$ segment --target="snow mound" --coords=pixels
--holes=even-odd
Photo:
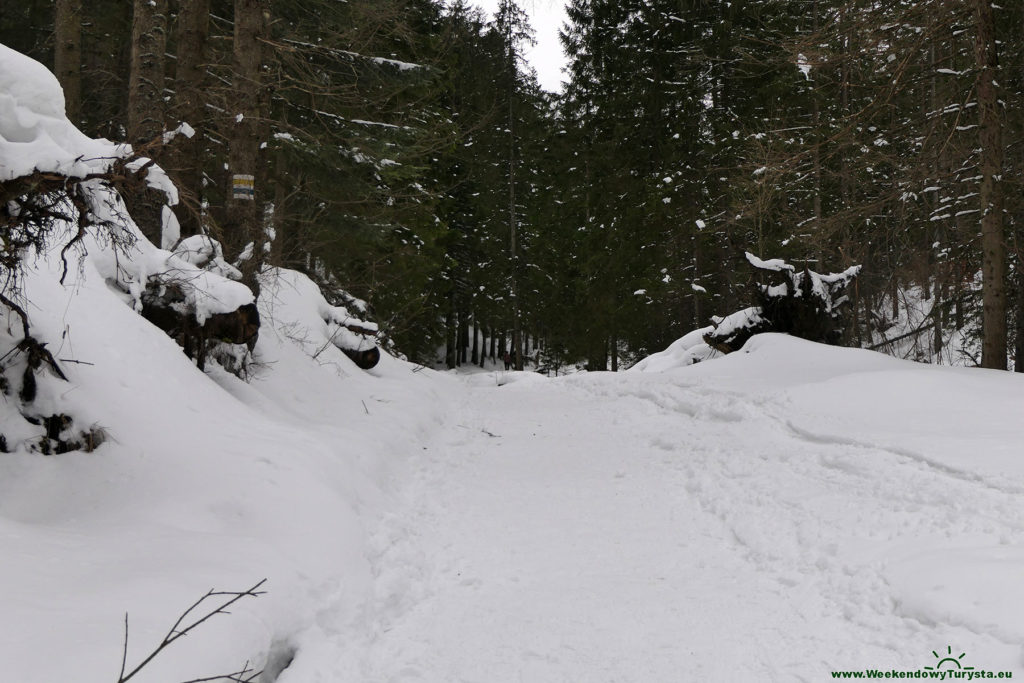
[[[838,347],[805,340],[780,333],[763,333],[750,338],[740,351],[722,356],[715,363],[703,364],[687,371],[689,376],[713,376],[726,387],[757,389],[764,388],[781,388],[804,383],[817,383],[826,379],[861,373],[905,367],[904,363],[878,352],[859,349]]]
[[[629,371],[654,373],[658,373],[689,366],[702,361],[721,356],[720,352],[714,350],[703,341],[703,336],[714,330],[715,326],[708,326],[690,332],[672,344],[668,348],[661,352],[653,354],[643,359],[630,368]]]
[[[322,298],[305,301],[312,283],[297,274],[281,274],[293,296],[272,299],[278,327],[259,336],[254,377],[248,384],[217,367],[202,374],[167,335],[136,314],[120,287],[108,284],[108,252],[91,243],[89,253],[61,286],[59,257],[43,254],[27,275],[26,289],[33,306],[33,331],[61,362],[69,381],[40,375],[39,410],[74,415],[78,423],[99,425],[110,438],[95,452],[46,457],[22,451],[0,456],[0,602],[0,654],[6,680],[33,683],[67,680],[101,683],[119,666],[124,613],[130,612],[129,666],[141,660],[187,606],[209,589],[242,590],[267,576],[267,596],[238,605],[156,658],[140,681],[178,681],[235,671],[247,660],[257,668],[280,651],[302,647],[325,610],[340,622],[357,619],[372,596],[371,537],[393,489],[404,477],[406,459],[418,452],[444,414],[446,384],[433,373],[386,357],[372,374],[360,371],[331,343]],[[151,246],[120,263],[137,274],[160,263],[196,267]],[[61,657],[39,657],[39,642],[60,649]],[[296,338],[299,324],[317,327],[318,337]]]
[[[237,280],[241,279],[241,272],[225,260],[222,247],[219,242],[205,235],[194,235],[181,240],[173,250],[174,256],[198,268],[209,270],[229,279]]]
[[[765,322],[762,314],[763,312],[761,306],[755,306],[744,309],[723,317],[717,316],[713,318],[714,324],[712,330],[718,335],[725,337],[737,333],[740,329],[755,327]]]
[[[515,386],[516,389],[533,388],[539,385],[547,384],[550,380],[545,376],[539,373],[530,371],[505,371],[495,373],[497,386]],[[490,372],[486,375],[480,375],[483,377],[490,377]]]
[[[160,289],[175,288],[183,297],[182,303],[201,325],[212,316],[229,313],[254,302],[255,298],[251,290],[243,284],[230,279],[226,275],[234,276],[238,272],[215,256],[203,261],[189,248],[195,246],[197,240],[211,241],[210,252],[217,252],[220,247],[216,242],[204,237],[190,238],[187,245],[176,249],[174,253],[156,247],[143,236],[115,192],[106,188],[98,188],[97,192],[104,196],[104,202],[97,208],[104,213],[104,221],[119,225],[120,231],[127,237],[126,246],[115,248],[100,237],[93,235],[86,238],[87,251],[91,254],[91,262],[105,280],[126,295],[127,301],[136,312],[141,312],[147,287]],[[195,262],[201,262],[204,267],[197,266]]]
[[[80,179],[91,173],[108,171],[114,161],[128,158],[133,151],[130,145],[113,143],[102,139],[92,139],[80,132],[65,116],[63,92],[55,76],[43,65],[5,46],[0,43],[0,180],[9,180],[28,175],[35,171],[56,173]]]
[[[261,276],[261,291],[260,310],[261,316],[270,321],[277,334],[291,339],[305,348],[316,358],[330,362],[344,354],[332,353],[330,349],[355,352],[368,350],[376,346],[376,334],[379,330],[377,324],[352,315],[345,306],[334,306],[328,302],[318,286],[307,276],[296,271],[282,268],[268,268]],[[339,366],[348,367],[352,362],[347,360]],[[282,312],[289,313],[282,319]]]

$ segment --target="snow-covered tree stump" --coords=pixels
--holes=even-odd
[[[780,332],[817,342],[835,345],[841,342],[843,330],[842,307],[849,301],[844,291],[860,272],[862,266],[854,266],[840,273],[820,274],[805,267],[801,270],[780,259],[763,260],[747,252],[746,258],[754,270],[756,305],[723,318],[713,318],[715,329],[704,336],[705,343],[725,354],[737,350],[753,335],[766,332]]]

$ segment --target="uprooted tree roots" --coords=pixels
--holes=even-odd
[[[5,433],[0,433],[0,452],[7,452],[19,448],[48,455],[62,454],[74,451],[92,452],[106,440],[106,433],[99,427],[78,428],[73,417],[63,413],[47,415],[35,406],[39,390],[38,376],[48,372],[61,381],[68,380],[46,345],[27,335],[0,359],[0,391],[7,399],[7,405],[15,404],[25,424],[14,426],[15,431],[22,433],[17,437],[10,437]]]
[[[799,269],[779,259],[764,261],[748,253],[746,257],[754,272],[754,296],[756,305],[726,317],[713,319],[715,329],[704,335],[704,341],[713,348],[725,354],[738,350],[754,335],[766,332],[779,332],[821,343],[834,345],[841,342],[843,330],[842,310],[848,301],[845,291],[861,271],[861,266],[851,267],[841,273],[821,274],[807,268]]]
[[[24,260],[53,246],[52,240],[62,239],[60,254],[63,264],[62,282],[69,272],[68,254],[79,245],[90,228],[103,229],[106,238],[119,247],[128,246],[132,236],[101,216],[92,202],[101,201],[95,190],[137,181],[126,169],[122,161],[112,163],[110,171],[79,178],[40,172],[0,182],[0,305],[20,321],[20,336],[11,330],[11,348],[0,357],[0,393],[9,398],[25,422],[21,424],[7,422],[8,426],[0,436],[0,452],[21,448],[45,454],[64,453],[77,450],[92,451],[103,442],[105,435],[101,428],[77,429],[73,418],[63,413],[47,414],[36,406],[40,377],[47,373],[62,381],[68,380],[47,346],[33,335],[23,292]],[[56,229],[60,222],[70,227],[70,231]]]
[[[201,323],[196,319],[194,307],[188,305],[186,296],[181,287],[174,284],[150,282],[142,297],[142,316],[177,341],[188,357],[194,359],[200,370],[204,369],[207,357],[212,354],[230,371],[235,371],[229,350],[224,346],[243,346],[251,353],[258,338],[260,319],[256,304],[245,304],[230,312],[211,315]]]

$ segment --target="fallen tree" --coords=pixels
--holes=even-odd
[[[779,332],[821,343],[835,345],[841,343],[844,327],[842,311],[848,300],[845,291],[861,271],[861,266],[853,266],[840,273],[820,274],[805,267],[800,269],[780,259],[763,260],[747,252],[745,257],[753,270],[755,305],[726,317],[712,318],[714,328],[703,336],[705,343],[724,354],[739,350],[751,336],[766,332]]]
[[[224,260],[221,244],[207,236],[197,235],[182,240],[158,271],[145,277],[145,286],[139,299],[141,315],[177,341],[187,355],[195,361],[199,369],[204,369],[208,356],[213,355],[223,367],[236,374],[242,375],[259,336],[260,318],[251,290],[236,281],[241,277],[240,272]]]

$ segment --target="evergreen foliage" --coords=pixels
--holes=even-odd
[[[744,251],[779,255],[802,269],[863,264],[844,331],[847,342],[881,344],[901,314],[903,293],[913,290],[931,312],[919,332],[937,354],[954,330],[980,329],[980,320],[1009,322],[1010,354],[1024,370],[1024,206],[1021,168],[1024,164],[1024,7],[971,0],[876,3],[852,0],[570,0],[562,40],[569,62],[564,93],[543,92],[523,56],[532,34],[523,6],[508,0],[490,17],[466,0],[261,0],[263,54],[256,79],[239,79],[233,59],[235,1],[178,0],[168,3],[164,130],[186,118],[199,135],[147,151],[175,177],[182,191],[183,236],[203,231],[225,244],[225,256],[300,268],[327,287],[343,287],[369,302],[397,349],[422,362],[483,363],[521,346],[517,358],[542,356],[550,366],[578,362],[594,369],[618,369],[744,302],[748,271]],[[82,3],[80,126],[88,135],[129,139],[133,3]],[[254,210],[244,235],[229,214],[230,149],[239,131],[235,101],[245,85],[262,103],[248,136],[258,148]],[[55,4],[36,0],[0,6],[0,41],[50,65],[54,64]],[[1006,246],[1007,257],[981,246],[983,222],[989,245]]]

